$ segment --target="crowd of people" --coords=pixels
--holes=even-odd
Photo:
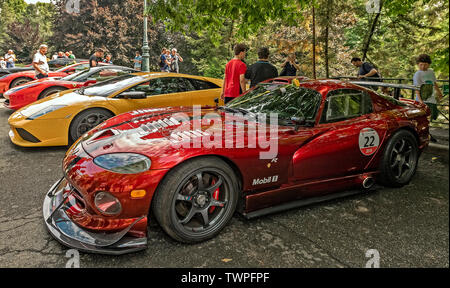
[[[74,52],[70,51],[64,52],[60,51],[56,53],[52,56],[52,60],[63,58],[76,59],[76,56],[72,53]]]
[[[165,48],[163,48],[160,56],[159,63],[160,68],[162,72],[168,72],[179,73],[179,63],[184,61],[183,60],[183,59],[178,52],[176,48],[169,49]]]
[[[0,69],[14,68],[15,67],[15,63],[17,60],[16,55],[15,55],[13,50],[8,50],[8,51],[4,56],[0,56]]]
[[[258,61],[248,67],[244,61],[248,47],[243,44],[237,44],[234,48],[235,57],[226,64],[224,82],[221,98],[227,103],[246,91],[246,84],[250,80],[250,88],[263,81],[268,79],[277,77],[278,73],[276,67],[268,61],[269,55],[269,50],[266,46],[258,49]],[[416,62],[419,70],[414,74],[413,81],[413,86],[420,86],[426,83],[434,85],[434,91],[431,97],[427,99],[422,99],[430,108],[432,112],[432,119],[435,120],[438,115],[436,103],[442,100],[443,96],[441,91],[436,81],[436,77],[434,71],[429,68],[431,63],[431,57],[426,54],[422,54],[417,57]],[[350,62],[358,69],[357,78],[363,80],[381,82],[382,78],[380,72],[370,62],[364,62],[358,57],[353,57]],[[280,76],[295,76],[300,69],[294,53],[290,53],[281,66]],[[418,90],[416,100],[418,100],[419,94]],[[161,58],[164,53],[164,49]]]
[[[281,66],[281,71],[279,75],[275,66],[269,62],[269,49],[265,47],[258,48],[258,61],[248,66],[244,61],[248,48],[245,44],[237,44],[234,48],[235,57],[226,64],[222,97],[226,103],[231,100],[237,97],[246,91],[247,82],[250,82],[250,88],[265,80],[279,76],[295,76],[300,69],[299,64],[296,59],[295,53],[290,53]],[[413,85],[419,86],[425,83],[430,83],[434,85],[434,92],[429,99],[422,99],[430,108],[432,112],[432,119],[436,119],[438,115],[437,102],[443,99],[442,93],[436,82],[436,77],[433,70],[429,68],[431,63],[431,59],[429,55],[424,54],[417,56],[417,63],[419,70],[414,74],[413,81]],[[183,59],[176,48],[168,49],[163,47],[158,63],[162,72],[166,72],[179,73],[179,64]],[[383,81],[380,72],[370,62],[363,62],[359,57],[353,57],[350,62],[358,69],[357,78],[369,81]],[[46,54],[48,49],[47,45],[42,44],[34,55],[32,64],[36,72],[36,77],[40,79],[48,76],[49,71]],[[99,62],[113,64],[111,53],[106,55],[103,49],[97,48],[94,53],[90,56],[89,61],[90,67],[97,67]],[[13,50],[9,50],[4,57],[0,57],[0,69],[14,68],[17,59]],[[141,70],[143,59],[140,52],[136,51],[132,62],[134,69]],[[72,51],[63,52],[59,51],[52,56],[52,59],[64,58],[77,59]]]
[[[224,83],[221,96],[225,103],[229,102],[246,91],[247,82],[250,82],[250,89],[262,81],[280,76],[295,76],[300,69],[294,53],[289,54],[284,62],[281,66],[282,69],[279,75],[277,68],[269,62],[269,49],[266,47],[262,47],[258,49],[258,61],[248,67],[244,61],[248,47],[243,44],[237,44],[234,48],[235,57],[226,64],[225,71]]]

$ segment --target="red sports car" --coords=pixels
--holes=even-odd
[[[34,70],[30,70],[28,71],[24,71],[5,75],[0,77],[0,97],[4,93],[10,89],[15,87],[26,83],[36,79]],[[64,77],[68,75],[82,70],[89,69],[89,62],[78,62],[80,63],[73,64],[62,68],[56,71],[50,71],[48,74],[49,77]],[[100,61],[99,65],[110,65]]]
[[[193,243],[206,240],[218,234],[236,211],[249,218],[356,193],[369,189],[376,183],[397,187],[408,184],[415,173],[421,152],[429,143],[429,109],[422,103],[405,103],[353,84],[335,80],[313,80],[290,85],[263,85],[221,107],[186,107],[138,110],[119,115],[106,121],[84,135],[69,149],[63,162],[64,177],[55,184],[46,195],[43,206],[44,219],[51,234],[63,244],[81,250],[101,253],[120,254],[143,249],[147,242],[147,223],[151,214],[170,237],[182,242]],[[271,112],[270,120],[264,116]]]
[[[63,78],[47,78],[31,81],[25,84],[13,88],[5,92],[3,96],[7,99],[4,103],[5,107],[16,110],[29,104],[35,101],[46,97],[57,92],[69,89],[75,89],[86,86],[125,74],[133,73],[138,71],[131,68],[119,66],[104,65],[87,70],[83,70],[73,74],[71,74]]]

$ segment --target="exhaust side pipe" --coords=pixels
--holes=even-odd
[[[365,177],[362,183],[363,188],[368,189],[372,187],[375,183],[375,180],[371,177]]]

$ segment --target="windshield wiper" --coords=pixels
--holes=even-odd
[[[246,114],[250,113],[250,112],[242,108],[234,108],[226,106],[219,106],[218,109],[224,110],[229,112],[236,113],[241,113],[245,115]]]
[[[298,130],[298,127],[303,126],[314,126],[316,120],[306,119],[303,117],[291,117],[289,118],[282,118],[280,119],[284,122],[283,124],[287,126],[295,126],[295,130]]]

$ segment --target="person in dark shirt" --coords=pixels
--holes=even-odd
[[[353,58],[352,58],[351,62],[354,66],[359,68],[358,75],[358,79],[363,79],[369,81],[375,81],[379,82],[381,79],[380,75],[377,70],[373,66],[373,65],[367,62],[362,62],[361,58],[355,57]]]
[[[249,66],[245,74],[245,79],[251,80],[250,87],[253,87],[258,84],[258,83],[268,79],[278,77],[278,72],[276,67],[268,62],[269,54],[269,50],[267,47],[263,47],[258,50],[258,56],[259,60],[255,63]]]
[[[102,61],[101,60],[103,57],[104,53],[103,49],[99,48],[97,48],[94,54],[90,56],[89,60],[89,64],[91,68],[94,67],[98,66],[98,63]]]
[[[290,53],[287,58],[283,64],[280,66],[283,68],[280,74],[280,76],[296,76],[297,72],[297,70],[300,70],[300,68],[297,62],[296,63],[296,58],[295,53]]]

